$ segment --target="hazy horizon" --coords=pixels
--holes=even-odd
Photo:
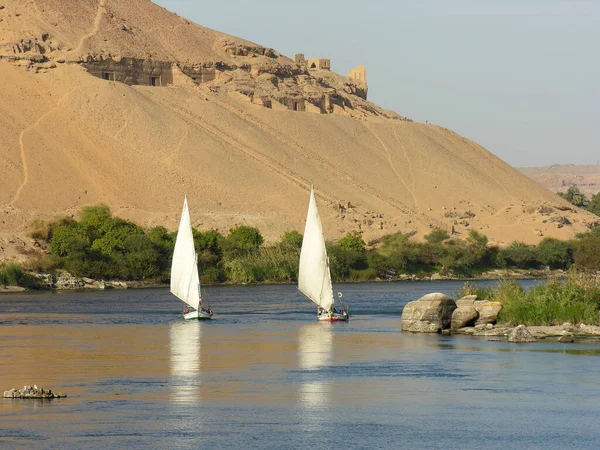
[[[199,24],[273,48],[289,57],[296,53],[332,59],[332,70],[345,75],[353,66],[366,65],[370,101],[420,122],[428,121],[453,130],[477,142],[513,166],[543,166],[555,164],[598,164],[600,139],[592,130],[600,114],[600,90],[597,81],[600,77],[600,5],[590,0],[551,0],[497,1],[455,0],[450,6],[444,0],[363,2],[334,0],[324,1],[306,0],[300,4],[267,0],[258,5],[238,0],[200,5],[192,0],[154,0],[160,5]]]

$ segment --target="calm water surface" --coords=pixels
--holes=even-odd
[[[551,339],[520,346],[473,337],[408,334],[399,332],[401,310],[406,303],[430,292],[444,292],[454,297],[462,282],[339,285],[353,315],[349,323],[318,323],[315,307],[292,286],[220,287],[206,289],[216,317],[211,322],[183,322],[180,303],[164,289],[72,293],[0,295],[0,391],[33,383],[66,392],[69,398],[50,401],[0,399],[0,447],[13,449],[206,448],[386,448],[595,449],[600,447],[600,344],[591,342],[562,345]]]

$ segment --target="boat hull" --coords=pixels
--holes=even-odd
[[[187,320],[208,320],[212,319],[212,312],[211,312],[204,310],[195,310],[197,311],[192,311],[184,314],[184,319]]]
[[[318,315],[318,321],[333,322],[346,322],[350,319],[348,314],[339,313],[328,312]]]

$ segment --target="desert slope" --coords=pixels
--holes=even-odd
[[[334,238],[354,230],[362,231],[366,240],[397,231],[425,234],[437,226],[464,237],[471,228],[483,232],[499,244],[520,240],[533,244],[546,235],[566,239],[585,229],[598,218],[574,208],[474,143],[442,127],[409,122],[381,109],[354,93],[352,80],[327,72],[306,70],[283,56],[235,56],[223,50],[222,39],[257,46],[189,23],[146,1],[79,1],[79,26],[68,14],[67,2],[40,0],[33,2],[8,1],[3,13],[15,19],[2,33],[0,42],[12,42],[20,35],[51,32],[58,50],[48,50],[40,61],[27,55],[0,58],[0,190],[0,258],[13,255],[10,249],[20,245],[33,218],[76,213],[81,206],[105,202],[117,214],[148,226],[160,224],[175,229],[184,193],[188,195],[195,227],[225,231],[235,224],[257,225],[268,239],[277,239],[286,229],[302,231],[311,183],[315,184],[327,238]],[[165,60],[209,61],[220,58],[251,62],[249,72],[230,67],[211,82],[155,87],[111,82],[90,75],[78,58],[87,52],[105,53],[128,52],[127,57],[141,56],[147,44]],[[326,114],[296,111],[256,104],[251,88],[273,96],[285,89],[288,95],[308,95],[306,85],[318,90],[326,85],[334,99],[343,99]],[[117,18],[135,32],[129,47],[119,42],[120,30],[110,22]],[[198,40],[197,48],[170,37],[181,30]],[[14,18],[18,7],[33,9]],[[65,56],[76,54],[70,63]],[[289,69],[289,75],[276,74]]]

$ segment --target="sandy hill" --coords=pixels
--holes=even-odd
[[[585,229],[598,218],[578,210],[472,142],[443,127],[412,122],[367,100],[366,74],[360,67],[346,77],[329,71],[327,61],[284,57],[274,50],[195,25],[146,0],[35,0],[3,0],[0,4],[0,230],[0,258],[11,256],[25,239],[29,222],[36,217],[49,218],[61,214],[75,214],[81,206],[105,202],[119,215],[149,226],[159,224],[175,229],[184,193],[188,195],[195,227],[224,230],[241,223],[259,227],[267,239],[277,239],[286,229],[302,231],[311,183],[316,185],[326,236],[332,239],[353,230],[363,231],[366,240],[395,231],[414,232],[420,237],[437,226],[465,236],[471,228],[483,232],[499,244],[517,240],[533,243],[545,236],[568,238]]]
[[[553,192],[564,192],[568,190],[570,186],[577,186],[589,199],[600,191],[600,165],[554,165],[545,167],[529,167],[519,168],[520,171]]]

